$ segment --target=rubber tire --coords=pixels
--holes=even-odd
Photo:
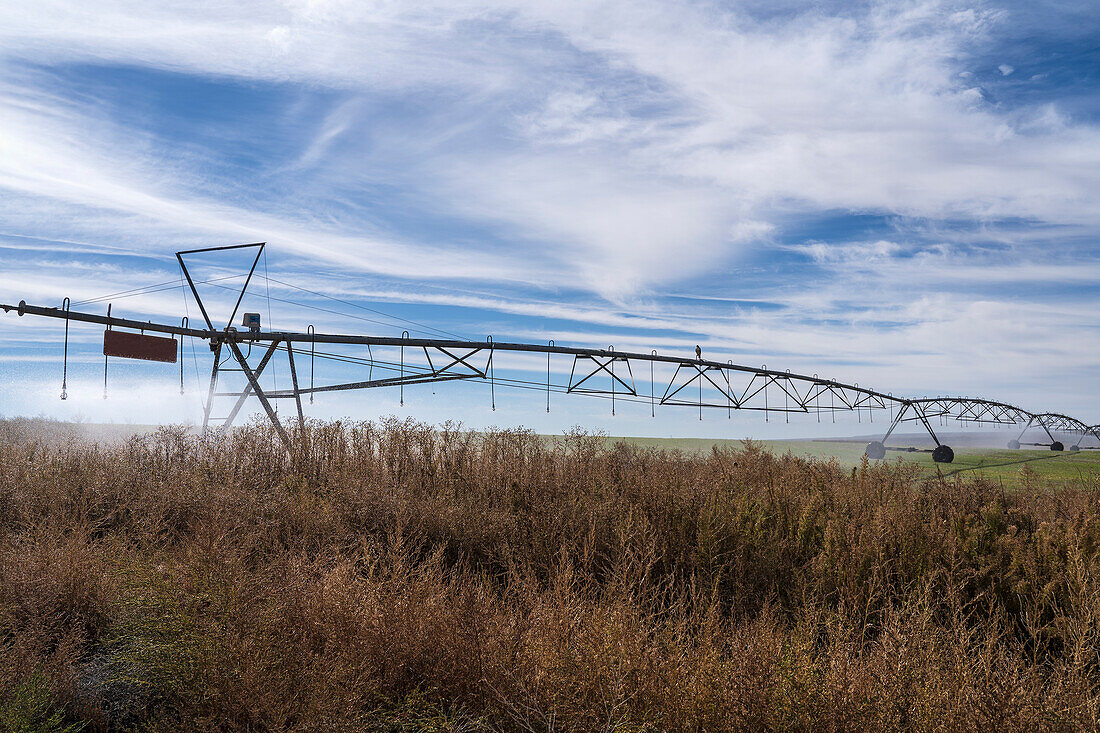
[[[876,460],[885,458],[886,453],[883,443],[877,441],[873,441],[866,446],[865,453],[868,458]]]
[[[1074,445],[1069,448],[1069,450],[1073,452],[1080,451],[1080,447],[1078,445]]]
[[[953,450],[948,445],[939,445],[932,453],[933,461],[937,463],[949,463],[953,462],[954,456]]]
[[[1011,440],[1008,444],[1008,448],[1012,450],[1016,450],[1020,449],[1021,445],[1019,441],[1015,440]]]
[[[1054,441],[1050,446],[1050,451],[1062,451],[1065,449],[1064,444],[1058,441]]]

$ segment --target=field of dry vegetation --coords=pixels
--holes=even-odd
[[[0,420],[0,727],[12,730],[382,730],[386,731],[1091,730],[1100,722],[1100,486],[1094,478],[1012,492],[982,480],[923,480],[905,463],[843,468],[835,463],[774,456],[751,444],[700,455],[616,446],[579,432],[551,441],[521,430],[477,433],[407,422],[309,424],[297,455],[286,458],[266,428],[254,424],[222,439],[170,428],[111,447],[57,436],[41,421]]]

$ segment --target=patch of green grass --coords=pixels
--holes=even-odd
[[[1003,483],[1007,488],[1022,488],[1039,481],[1047,482],[1100,480],[1100,451],[1092,450],[1054,452],[1046,449],[995,449],[956,447],[952,464],[935,464],[929,452],[888,451],[885,461],[902,461],[918,464],[924,478],[957,476],[982,477]],[[866,444],[861,441],[799,440],[757,441],[775,455],[791,454],[795,456],[820,459],[834,459],[847,468],[858,466],[862,461]],[[743,444],[738,440],[682,438],[608,437],[609,442],[623,441],[632,445],[681,450],[687,452],[709,452],[713,446],[737,448]]]
[[[0,730],[16,733],[75,733],[84,729],[84,723],[67,723],[63,710],[55,699],[48,680],[41,672],[36,671],[0,698]]]

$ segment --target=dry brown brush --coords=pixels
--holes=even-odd
[[[19,730],[450,730],[551,731],[900,730],[1091,730],[1100,725],[1100,485],[1081,482],[1012,493],[983,480],[922,480],[903,462],[842,469],[837,463],[771,455],[753,443],[700,455],[629,447],[579,432],[548,440],[525,430],[469,431],[393,419],[375,423],[311,423],[297,433],[298,451],[286,457],[268,430],[257,423],[223,437],[170,428],[112,446],[65,438],[28,420],[0,422],[0,727]]]

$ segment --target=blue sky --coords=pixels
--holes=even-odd
[[[827,375],[906,395],[977,394],[1100,422],[1096,356],[1100,340],[1100,20],[1089,3],[514,2],[381,3],[294,1],[278,3],[16,2],[0,5],[0,301],[55,304],[68,295],[74,303],[179,277],[171,253],[180,248],[267,240],[272,320],[277,327],[377,333],[429,332],[688,354],[700,343],[707,356]],[[97,330],[74,328],[70,353],[73,400],[59,402],[60,327],[0,317],[0,413],[140,422],[196,418],[196,382],[210,357],[201,351],[185,363],[189,394],[180,398],[171,367],[113,365],[111,398],[104,402]],[[730,420],[628,407],[611,420],[604,401],[559,398],[548,417],[535,394],[500,392],[493,412],[484,385],[409,388],[404,408],[390,392],[317,399],[313,415],[371,417],[389,412],[472,424],[523,424],[552,432],[576,423],[621,434],[775,435],[814,432],[816,424],[779,428],[753,415]],[[115,312],[148,318],[179,319],[185,306],[179,290],[113,300]],[[267,313],[266,285],[250,305]],[[212,277],[237,265],[207,262]],[[538,371],[522,358],[504,369]],[[291,286],[338,296],[338,304]]]

